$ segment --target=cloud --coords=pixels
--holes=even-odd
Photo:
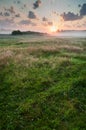
[[[28,5],[24,4],[24,8],[28,7],[26,6]]]
[[[40,6],[41,2],[41,0],[37,0],[34,4],[33,2],[33,8],[36,9]]]
[[[86,3],[84,3],[81,8],[80,12],[80,16],[85,16],[86,14]]]
[[[42,25],[47,26],[52,26],[53,24],[53,22],[49,21],[47,17],[46,19],[45,15],[42,19],[43,22]]]
[[[29,10],[28,18],[33,19],[37,19],[37,17],[34,12],[30,11]]]
[[[7,11],[6,13],[5,11],[4,16],[10,16],[10,15]]]
[[[14,23],[13,19],[6,19],[8,18],[0,20],[0,25],[2,26],[9,27],[7,26],[12,26]]]
[[[3,14],[4,13],[0,12],[0,16],[3,16]]]
[[[18,23],[24,25],[28,25],[32,22],[29,20],[22,20]]]
[[[13,6],[11,6],[11,7],[7,9],[6,7],[5,10],[5,11],[9,11],[10,13],[15,14],[15,11]]]
[[[86,23],[83,23],[83,26],[86,27]]]
[[[19,4],[22,3],[18,0],[17,3]]]
[[[3,12],[0,12],[0,16],[10,16],[10,13],[6,12],[2,13]]]
[[[79,4],[78,6],[80,9],[81,5],[81,4]]]
[[[53,25],[53,22],[48,22],[48,25],[51,26]]]
[[[4,28],[0,28],[0,31],[8,31],[6,32],[11,31],[12,31],[12,29]]]
[[[13,2],[16,4],[17,3],[18,4],[22,3],[19,1],[21,0],[17,0]]]
[[[42,20],[43,21],[45,22],[49,20],[45,17],[43,17]]]
[[[21,25],[29,25],[36,26],[36,23],[35,23],[30,20],[22,20],[18,23]]]
[[[20,14],[16,14],[15,17],[19,18],[20,16]]]
[[[75,14],[72,12],[65,13],[65,12],[61,15],[65,22],[66,21],[72,21],[82,19],[85,15],[86,17],[86,3],[85,3],[81,6],[79,3],[78,7],[81,7],[80,12],[79,10],[80,16],[79,14]]]
[[[66,21],[72,21],[77,20],[82,18],[82,16],[80,16],[77,14],[75,14],[71,12],[65,13],[65,12],[61,15],[65,22]]]

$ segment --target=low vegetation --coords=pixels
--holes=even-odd
[[[14,30],[13,32],[12,30],[12,35],[48,35],[45,33],[38,32],[30,31],[26,31]]]
[[[17,37],[1,38],[0,41],[0,130],[58,130],[86,130],[86,114],[85,116],[86,108],[86,38],[72,38],[66,39],[56,38],[41,40],[38,38],[36,38],[40,40],[31,41],[25,40],[23,35],[23,40]]]

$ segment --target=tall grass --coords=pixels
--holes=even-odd
[[[16,129],[23,130],[86,130],[86,122],[85,124],[86,119],[85,115],[86,105],[85,99],[86,99],[86,56],[85,48],[86,46],[85,41],[86,39],[63,39],[51,38],[47,40],[33,41],[20,42],[20,38],[16,41],[16,37],[15,40],[9,39],[8,41],[4,39],[0,39],[0,129],[3,130],[18,130]]]

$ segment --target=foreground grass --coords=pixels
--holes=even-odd
[[[34,42],[21,42],[15,39],[7,40],[0,39],[0,129],[3,130],[60,130],[86,130],[86,122],[85,124],[86,118],[85,114],[86,106],[86,52],[85,54],[86,48],[86,39],[61,39],[57,38],[59,39],[54,39],[50,40]]]

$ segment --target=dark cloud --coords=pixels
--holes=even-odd
[[[21,3],[20,0],[17,0],[13,2],[16,4],[20,4]]]
[[[32,22],[29,20],[22,20],[18,23],[24,25],[28,25]]]
[[[25,4],[23,4],[21,8],[22,10],[28,7],[27,6],[26,4]]]
[[[36,26],[36,23],[35,23],[30,20],[21,20],[19,23],[19,24],[24,25],[29,25]]]
[[[4,16],[10,16],[10,15],[7,11],[6,13],[5,11]]]
[[[28,7],[26,6],[28,5],[24,4],[24,8]]]
[[[79,4],[78,6],[80,9],[81,5],[81,4]]]
[[[46,19],[45,15],[42,19],[43,23],[42,21],[42,25],[47,26],[52,26],[53,24],[53,22],[49,21],[47,17]]]
[[[29,10],[28,18],[32,19],[36,19],[37,17],[34,12],[30,11]]]
[[[65,22],[66,21],[71,21],[78,20],[83,18],[83,16],[86,16],[86,3],[85,3],[81,6],[79,3],[78,7],[81,7],[80,12],[79,10],[80,16],[79,14],[75,14],[72,12],[65,13],[65,12],[61,15]]]
[[[0,12],[0,16],[3,16],[3,14],[4,13]]]
[[[43,21],[45,22],[49,20],[45,17],[43,17],[42,20]]]
[[[16,14],[15,17],[18,17],[16,18],[20,17],[20,14]]]
[[[40,6],[41,2],[41,0],[37,0],[34,4],[33,2],[33,8],[36,9]]]
[[[18,0],[17,3],[19,4],[22,3]]]
[[[10,13],[6,12],[2,13],[3,12],[0,12],[0,16],[10,16]]]
[[[53,22],[49,21],[47,22],[43,22],[42,25],[45,26],[52,26],[53,24]]]
[[[75,14],[71,12],[65,13],[65,12],[61,15],[65,22],[66,21],[72,21],[77,20],[82,18],[82,16],[80,16],[77,14]]]
[[[86,14],[86,3],[84,3],[81,8],[80,12],[80,16],[85,16]]]
[[[13,6],[11,6],[11,7],[7,9],[6,7],[5,9],[4,7],[5,11],[9,11],[10,13],[15,14],[15,11]]]

